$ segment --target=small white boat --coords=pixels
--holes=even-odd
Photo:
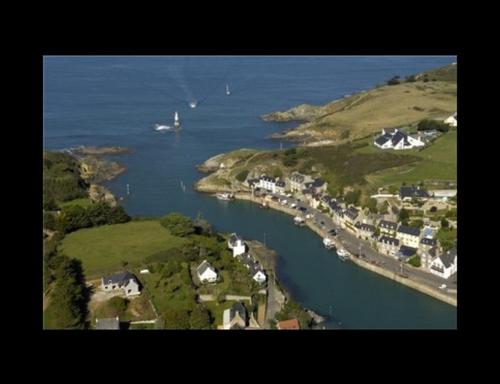
[[[168,131],[172,129],[172,127],[167,125],[159,124],[155,124],[154,126],[154,130],[157,131]]]
[[[339,258],[343,261],[345,261],[349,259],[350,258],[350,254],[345,249],[341,248],[337,250],[337,254]]]
[[[226,95],[230,95],[229,85],[227,83],[226,86]]]
[[[225,201],[228,201],[234,199],[234,195],[230,193],[217,193],[216,195],[217,199]]]
[[[335,248],[335,244],[333,242],[330,238],[324,238],[323,241],[323,243],[326,249],[331,249]]]
[[[294,217],[294,224],[298,226],[302,226],[305,225],[305,222],[303,218],[299,216],[295,216],[297,217]]]
[[[197,101],[191,101],[189,104],[190,108],[196,108],[197,104]]]

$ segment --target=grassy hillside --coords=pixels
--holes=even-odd
[[[157,252],[183,245],[184,239],[173,236],[156,221],[140,221],[114,225],[110,225],[80,230],[66,236],[59,247],[63,254],[82,260],[84,270],[87,277],[99,277],[103,274],[114,272],[121,269],[121,261],[128,261],[128,267],[140,265],[145,258]]]
[[[308,122],[284,134],[286,138],[310,141],[330,140],[335,143],[363,137],[380,130],[385,127],[397,127],[414,123],[427,118],[443,118],[457,110],[456,66],[447,66],[419,75],[417,81],[411,82],[403,82],[397,85],[387,85],[318,107],[310,107],[306,109],[302,106],[290,110],[269,115],[273,119],[280,121],[292,120],[298,118],[297,110],[307,110],[307,118]]]

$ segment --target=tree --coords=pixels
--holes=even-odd
[[[361,194],[361,191],[359,190],[353,190],[355,191],[350,191],[345,194],[344,199],[347,204],[349,204],[358,205]]]
[[[435,130],[443,132],[448,132],[449,130],[449,125],[447,124],[442,121],[427,119],[425,119],[420,121],[417,125],[417,129],[418,131],[422,131]]]
[[[172,235],[181,237],[185,237],[195,232],[194,225],[191,219],[179,213],[172,213],[165,216],[160,220],[160,224],[164,227],[169,230]]]
[[[399,221],[407,221],[409,218],[409,213],[406,209],[402,208],[399,213],[399,215],[398,217]]]
[[[249,171],[245,169],[245,170],[240,171],[235,177],[238,181],[243,182],[245,181],[248,175]]]
[[[437,207],[436,206],[432,206],[429,211],[432,213],[437,212]]]
[[[444,228],[449,228],[449,224],[448,220],[445,219],[447,218],[442,218],[441,221],[441,227]]]
[[[365,201],[365,207],[368,208],[371,213],[376,213],[378,212],[377,207],[377,200],[374,198],[367,198]]]
[[[424,220],[418,219],[417,220],[413,220],[410,224],[411,227],[422,228],[424,224],[423,221]]]
[[[196,305],[190,313],[190,317],[189,321],[191,329],[212,329],[212,319],[208,310],[200,305]]]
[[[421,260],[419,256],[416,255],[414,256],[408,260],[408,263],[413,266],[419,268],[421,265]]]
[[[79,329],[83,328],[87,313],[88,291],[85,285],[85,281],[81,264],[79,260],[69,258],[65,256],[61,256],[61,261],[55,275],[55,286],[50,297],[50,304],[46,311],[50,321],[46,321],[46,326],[50,328],[61,329]]]
[[[387,214],[388,212],[389,205],[388,201],[384,201],[382,204],[382,205],[379,211],[380,214]]]

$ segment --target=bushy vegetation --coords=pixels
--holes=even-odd
[[[185,237],[195,232],[194,223],[190,218],[178,213],[171,213],[160,219],[160,224],[164,227],[168,229],[172,235],[180,237]]]
[[[448,124],[442,121],[427,119],[423,119],[425,120],[420,121],[417,126],[417,130],[420,131],[436,130],[442,132],[448,132],[450,128]]]
[[[356,190],[352,191],[348,191],[344,196],[344,201],[348,204],[352,204],[357,206],[359,204],[359,200],[361,195],[361,191],[359,190]]]
[[[397,85],[401,83],[400,78],[400,76],[395,76],[393,77],[386,82],[386,84],[391,86],[393,85]]]
[[[290,148],[286,150],[285,149],[284,155],[282,161],[284,166],[288,167],[292,167],[298,164],[299,156],[300,155],[296,148]]]
[[[87,303],[89,299],[88,291],[85,285],[85,280],[80,260],[72,259],[62,255],[59,264],[55,273],[55,286],[50,295],[50,303],[44,314],[44,327],[51,329],[81,329],[85,327],[85,321],[87,313]]]
[[[44,209],[49,210],[55,209],[57,203],[71,200],[87,196],[88,185],[80,176],[78,161],[66,153],[44,151],[43,156],[43,195]]]
[[[248,175],[249,171],[245,169],[238,173],[235,177],[238,181],[243,182],[245,181]]]
[[[312,324],[312,318],[298,303],[291,299],[288,299],[282,310],[276,314],[275,319],[278,321],[282,321],[291,319],[296,318],[299,322],[301,329],[309,329]]]
[[[111,318],[118,317],[122,318],[127,310],[129,304],[129,300],[118,296],[115,296],[101,305],[96,311],[95,316],[98,318]]]
[[[419,268],[421,265],[421,260],[419,256],[415,255],[416,256],[411,257],[408,261],[409,264],[415,267]]]
[[[70,205],[62,208],[60,214],[53,217],[53,220],[49,219],[48,224],[55,227],[54,229],[64,233],[69,233],[79,229],[93,227],[108,224],[115,224],[124,223],[132,220],[121,206],[117,206],[113,207],[104,202],[97,202],[85,208],[79,205]]]
[[[436,236],[436,237],[444,251],[447,251],[457,246],[457,230],[452,228],[441,228],[438,232]]]

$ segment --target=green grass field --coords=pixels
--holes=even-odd
[[[155,220],[149,221],[131,222],[123,224],[108,225],[76,231],[66,236],[62,242],[59,249],[68,256],[82,260],[84,271],[87,278],[97,277],[123,269],[121,262],[128,261],[128,268],[141,265],[145,258],[156,252],[183,245],[186,240],[173,236]]]
[[[412,164],[385,170],[371,174],[367,178],[370,183],[379,186],[394,184],[401,184],[403,181],[407,183],[417,183],[428,180],[444,180],[456,182],[457,176],[457,131],[450,131],[437,139],[428,147],[421,151],[414,149],[406,151],[401,151],[406,154],[416,156],[422,159],[416,163]],[[364,151],[383,151],[373,146],[369,149],[363,148]]]

